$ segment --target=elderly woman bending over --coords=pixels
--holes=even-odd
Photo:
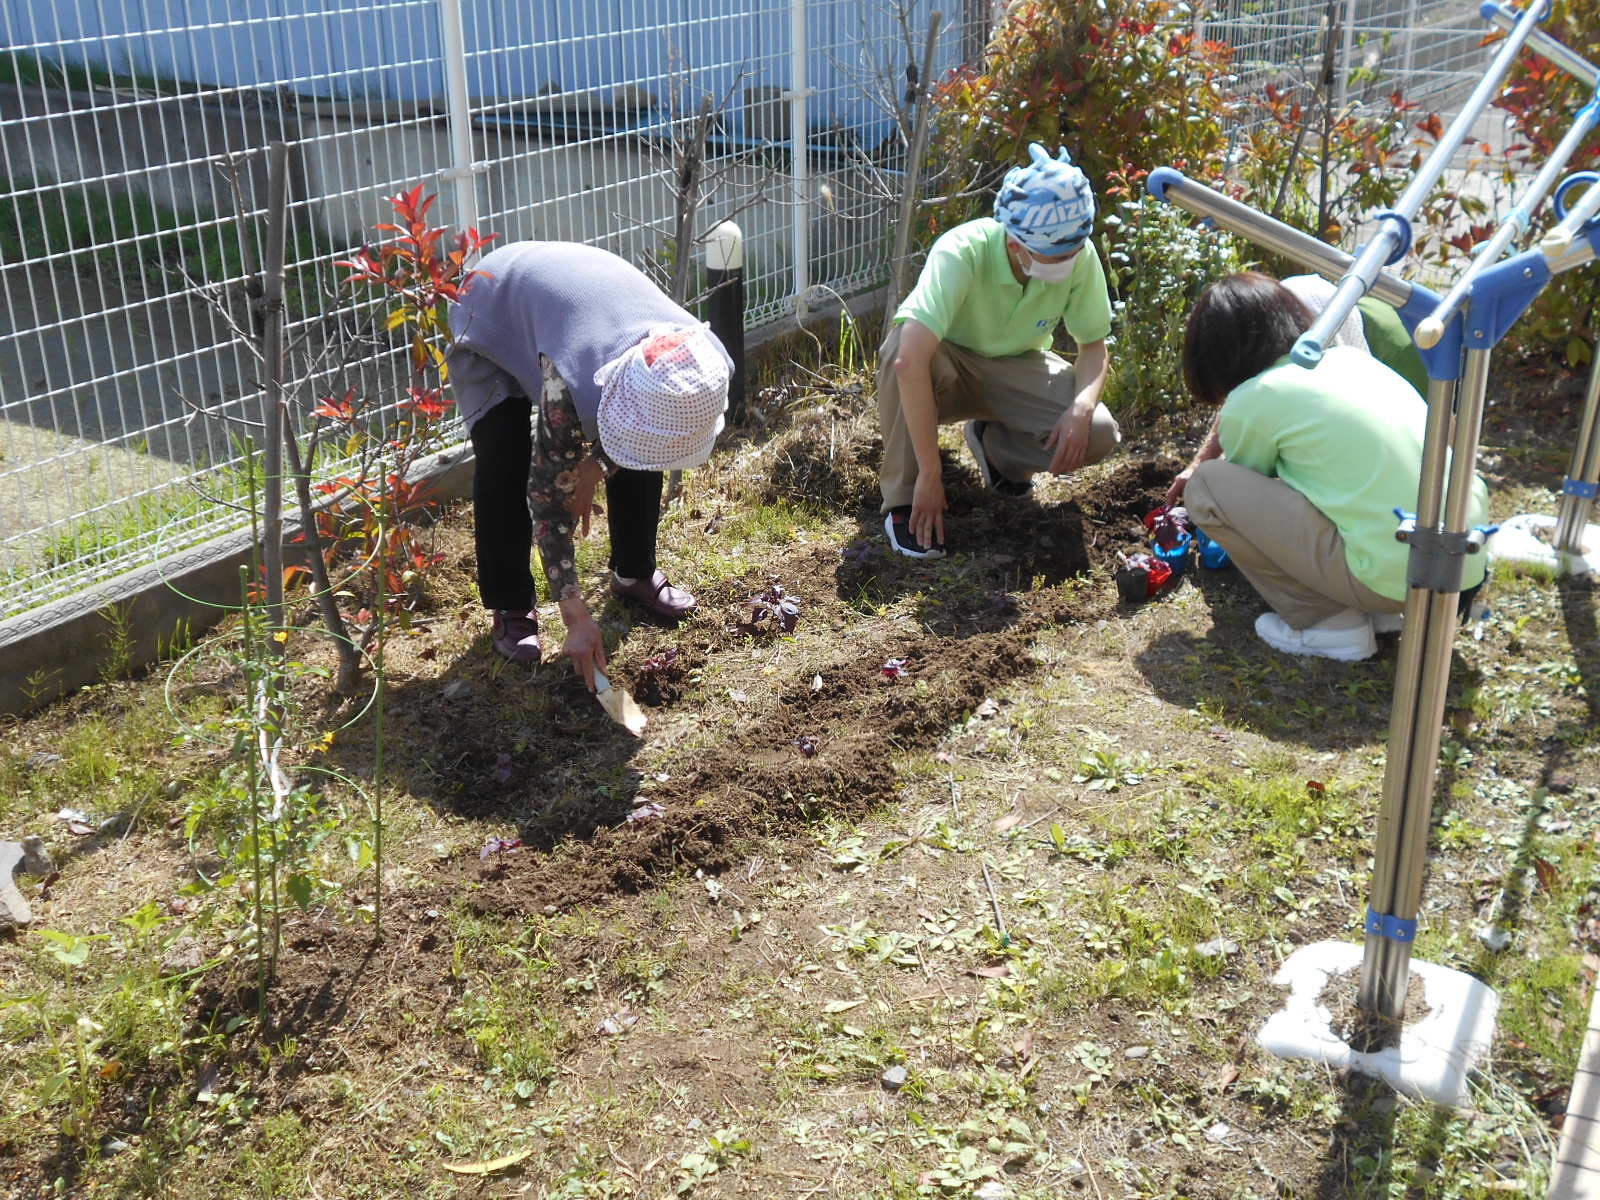
[[[597,484],[605,480],[609,511],[611,591],[661,618],[681,619],[697,602],[656,567],[656,550],[663,472],[705,463],[724,420],[731,361],[716,338],[632,265],[610,252],[580,244],[529,241],[508,244],[481,259],[478,276],[450,313],[455,340],[448,354],[449,377],[476,454],[473,493],[478,584],[482,602],[493,614],[493,646],[512,662],[537,663],[542,656],[529,551],[535,542],[568,633],[563,649],[590,687],[606,660],[600,630],[584,601],[575,568],[574,531],[586,531]]]

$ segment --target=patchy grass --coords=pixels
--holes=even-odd
[[[7,1045],[0,1187],[7,1195],[713,1197],[1223,1197],[1540,1195],[1583,1032],[1595,953],[1597,621],[1594,591],[1571,582],[1497,577],[1491,618],[1457,642],[1418,956],[1483,978],[1502,996],[1499,1034],[1468,1114],[1411,1102],[1370,1081],[1264,1055],[1252,1036],[1282,997],[1271,976],[1298,945],[1360,938],[1396,651],[1349,666],[1276,656],[1249,633],[1259,603],[1236,574],[1198,575],[1156,604],[1119,607],[1109,570],[1184,447],[1147,436],[1112,461],[1014,506],[981,494],[950,437],[953,559],[935,565],[890,559],[881,549],[873,494],[874,430],[860,378],[818,368],[781,381],[663,520],[663,565],[702,597],[701,613],[675,630],[645,624],[609,600],[598,609],[618,678],[649,700],[650,730],[637,742],[607,723],[561,663],[516,670],[494,658],[471,589],[467,514],[451,513],[434,531],[445,560],[416,619],[390,643],[383,776],[376,779],[372,712],[330,705],[308,669],[291,706],[297,772],[318,782],[296,818],[311,881],[303,905],[283,904],[284,948],[261,1020],[248,912],[255,884],[237,871],[236,667],[202,649],[169,676],[108,680],[13,728],[0,749],[0,814],[8,834],[46,834],[63,869],[45,888],[27,883],[39,922],[0,950],[0,1036]],[[1490,430],[1498,512],[1548,505],[1544,464],[1514,403]],[[751,624],[750,598],[776,582],[801,602],[793,632]],[[378,937],[367,822],[378,794],[388,818],[383,926]],[[527,1153],[482,1182],[444,1168]],[[579,552],[598,601],[605,542],[595,536]],[[288,650],[314,669],[323,653],[308,633]],[[521,849],[481,854],[489,838],[521,838]],[[1542,437],[1573,412],[1537,413]],[[81,836],[55,814],[82,810]]]

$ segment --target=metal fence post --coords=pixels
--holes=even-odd
[[[705,238],[705,263],[709,295],[707,301],[708,318],[712,331],[723,344],[733,364],[729,385],[727,416],[730,423],[739,424],[745,416],[744,379],[745,347],[744,239],[741,229],[733,221],[725,220],[710,229]]]
[[[455,226],[463,230],[477,227],[476,176],[478,168],[473,159],[471,112],[467,81],[465,40],[461,0],[439,0],[442,60],[445,86],[447,117],[451,150],[451,166],[439,175],[453,184],[455,203]]]
[[[790,13],[791,50],[791,87],[784,97],[790,102],[791,174],[794,202],[791,211],[794,304],[797,316],[804,317],[809,286],[809,239],[810,195],[807,101],[815,92],[808,85],[808,37],[806,0],[791,0]]]

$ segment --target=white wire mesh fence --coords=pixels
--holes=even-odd
[[[1265,4],[1255,0],[1218,0],[1203,22],[1206,34],[1232,45],[1244,94],[1256,94],[1268,82],[1290,87],[1314,82],[1324,63],[1324,53],[1331,30],[1336,101],[1373,99],[1401,87],[1410,101],[1446,109],[1472,87],[1489,57],[1482,43],[1488,27],[1478,16],[1476,5],[1455,0],[1287,0]]]
[[[389,214],[384,198],[418,183],[440,194],[439,223],[475,225],[505,238],[573,239],[606,246],[668,278],[676,256],[674,154],[704,102],[712,106],[705,198],[696,233],[731,215],[746,232],[747,323],[754,328],[792,315],[797,303],[861,291],[883,281],[892,206],[882,183],[899,165],[905,68],[918,60],[935,0],[545,0],[515,5],[475,0],[7,0],[0,16],[0,620],[239,526],[234,500],[243,486],[241,446],[259,409],[261,372],[247,345],[269,142],[291,145],[289,326],[309,352],[335,347],[372,302],[339,289],[334,265]],[[1482,58],[1470,5],[1429,0],[1336,0],[1346,8],[1340,54],[1375,78],[1400,74],[1439,97],[1475,75]],[[1327,4],[1225,0],[1207,32],[1236,44],[1246,78],[1290,70],[1320,54]],[[355,385],[369,396],[401,394],[404,367],[379,351],[358,362],[304,354],[289,385],[302,400]],[[948,3],[934,61],[939,72],[976,56],[993,15],[989,0]]]

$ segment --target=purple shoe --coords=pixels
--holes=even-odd
[[[512,610],[496,610],[493,615],[492,631],[494,649],[511,662],[533,665],[540,664],[542,655],[537,612],[520,612]]]
[[[612,591],[618,597],[640,605],[655,615],[672,621],[681,620],[697,608],[697,600],[693,595],[672,585],[662,571],[657,569],[649,579],[640,579],[628,585],[619,584],[613,576]]]

